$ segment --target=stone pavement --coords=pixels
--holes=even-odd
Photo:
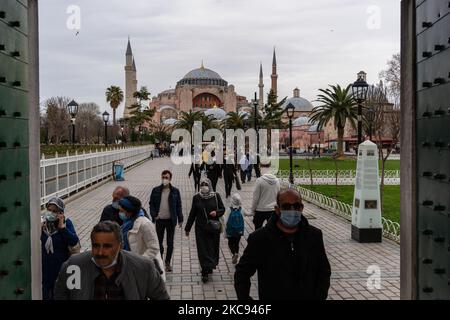
[[[325,246],[332,271],[331,287],[329,293],[330,300],[356,299],[399,299],[400,293],[399,265],[400,263],[400,246],[386,239],[380,244],[360,244],[350,239],[350,223],[311,204],[305,203],[305,213],[311,224],[321,229],[324,235]],[[170,169],[173,173],[173,184],[181,190],[185,221],[189,212],[194,192],[193,181],[188,178],[188,166],[174,166],[168,158],[155,158],[144,163],[126,173],[126,182],[109,182],[68,203],[66,207],[67,216],[72,219],[81,241],[82,250],[90,249],[89,235],[92,228],[98,221],[103,207],[110,202],[113,189],[119,184],[130,188],[131,194],[139,198],[147,210],[151,188],[160,183],[160,174],[163,169]],[[173,258],[173,272],[167,275],[167,285],[171,298],[177,300],[181,299],[192,300],[214,299],[233,300],[236,296],[233,285],[234,266],[231,262],[231,255],[225,238],[221,238],[219,265],[212,275],[212,281],[205,284],[201,283],[200,269],[196,251],[194,227],[189,238],[184,235],[183,229],[177,228],[175,236],[175,246]],[[381,280],[379,289],[367,287],[369,275],[366,270],[372,265],[379,266]],[[249,210],[252,196],[253,182],[242,184],[241,194],[245,209]],[[245,217],[246,233],[241,241],[241,252],[245,249],[248,234],[254,230],[250,217]],[[251,294],[254,298],[258,298],[256,276],[254,276]],[[218,190],[224,199],[224,186],[222,178],[218,185]]]

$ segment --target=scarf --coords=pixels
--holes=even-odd
[[[132,251],[131,250],[128,239],[128,232],[133,228],[135,220],[139,217],[145,216],[143,210],[141,209],[139,213],[133,217],[129,218],[125,220],[121,227],[123,242],[123,246],[124,250],[128,251]]]
[[[208,193],[205,194],[200,191],[198,194],[202,199],[209,199],[215,196],[215,192],[213,191],[212,184],[210,180],[211,179],[205,178],[207,177],[202,177],[200,180],[200,189],[202,184],[203,183],[207,183],[208,185],[209,190]]]
[[[54,225],[50,226],[48,224],[54,222],[51,222],[47,221],[45,226],[43,229],[43,231],[48,237],[46,241],[44,246],[47,252],[47,254],[53,254],[54,252],[53,242],[52,235],[56,234],[58,231],[58,229],[53,226]]]

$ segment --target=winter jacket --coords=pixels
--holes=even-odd
[[[116,279],[116,283],[121,286],[126,300],[166,300],[170,299],[164,282],[156,268],[153,261],[131,252],[121,250],[120,254],[120,273]],[[96,266],[92,260],[92,251],[87,251],[83,253],[71,256],[68,261],[64,263],[59,274],[55,287],[55,300],[93,300],[95,279],[100,275],[101,270]],[[81,274],[80,281],[80,289],[69,289],[67,286],[68,277],[73,276],[73,267],[69,271],[68,266],[78,266]]]
[[[183,221],[182,205],[181,201],[181,197],[179,189],[170,185],[170,191],[168,200],[169,202],[169,208],[173,225],[177,225],[177,223],[182,223]],[[152,220],[155,222],[159,212],[163,187],[162,183],[161,185],[154,188],[151,193],[149,205],[150,213]]]
[[[273,211],[276,204],[276,196],[280,189],[280,183],[277,177],[271,174],[265,174],[257,179],[254,188],[252,205],[251,210],[253,214],[255,211],[259,211],[266,212]]]
[[[44,297],[45,300],[53,298],[53,288],[62,264],[68,259],[70,255],[69,246],[75,246],[80,241],[77,235],[73,223],[69,218],[65,220],[66,227],[52,235],[52,239],[54,252],[48,254],[44,244],[47,242],[48,236],[45,232],[41,232],[42,271],[42,281]]]
[[[165,281],[164,265],[161,256],[160,252],[160,248],[155,226],[148,218],[142,216],[137,218],[134,222],[132,229],[128,231],[128,240],[130,247],[131,251],[152,260],[156,259],[157,262],[160,268],[163,272],[161,275],[164,281]]]
[[[123,223],[119,216],[119,209],[116,209],[110,204],[104,208],[102,213],[101,215],[100,222],[105,221],[112,221],[117,223],[120,225],[124,224]]]
[[[325,250],[321,231],[309,224],[306,218],[302,216],[298,231],[289,238],[276,225],[277,217],[269,221],[266,226],[249,235],[247,246],[237,266],[234,277],[237,296],[239,300],[252,299],[249,295],[251,283],[250,279],[256,271],[258,275],[258,291],[260,300],[297,300],[301,299],[314,300],[323,300],[327,298],[330,282],[331,270]]]

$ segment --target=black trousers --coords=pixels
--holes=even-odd
[[[233,184],[234,176],[228,177],[229,176],[224,176],[224,180],[225,186],[226,197],[230,196]]]
[[[246,182],[246,178],[247,174],[245,170],[244,172],[241,168],[240,170],[241,182],[244,183]]]
[[[171,219],[157,219],[156,222],[156,230],[159,242],[160,247],[161,257],[163,257],[164,252],[164,248],[163,243],[165,230],[167,232],[166,240],[167,244],[167,251],[165,260],[166,264],[170,264],[173,252],[174,246],[174,241],[175,227]]]
[[[275,212],[276,211],[255,211],[255,214],[253,220],[254,225],[256,230],[260,229],[263,225],[264,221],[268,221]]]
[[[214,192],[216,192],[216,188],[218,181],[218,177],[212,177],[210,178],[209,178],[211,182],[212,186]]]
[[[239,245],[241,237],[242,236],[237,236],[235,237],[228,237],[228,245],[232,254],[238,254],[239,252]]]

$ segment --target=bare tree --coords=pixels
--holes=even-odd
[[[378,145],[379,155],[381,162],[381,181],[380,185],[381,199],[381,207],[383,204],[383,194],[385,182],[385,172],[386,162],[389,157],[398,144],[400,137],[400,109],[397,104],[393,104],[388,101],[388,94],[389,90],[381,80],[378,86],[372,86],[369,88],[368,97],[365,108],[365,128],[372,126],[372,131],[376,139],[376,144]],[[371,109],[374,113],[373,121],[368,120],[367,112]]]
[[[394,101],[394,105],[398,105],[400,100],[400,95],[401,75],[400,73],[401,69],[400,57],[400,53],[398,53],[393,55],[391,59],[387,63],[387,69],[380,72],[379,77],[384,80],[388,87],[388,91],[390,100]]]
[[[47,127],[49,140],[51,142],[58,144],[65,140],[68,140],[70,132],[70,117],[66,108],[71,99],[67,97],[54,97],[47,99],[44,103],[46,121],[45,122]]]

